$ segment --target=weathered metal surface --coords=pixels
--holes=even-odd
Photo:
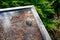
[[[31,6],[17,7],[13,8],[1,9],[0,10],[0,40],[51,40],[51,39],[48,33],[43,24],[36,11],[33,5]]]

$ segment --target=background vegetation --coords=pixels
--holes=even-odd
[[[50,35],[52,39],[53,40],[57,40],[57,38],[55,34],[57,34],[55,33],[60,31],[60,29],[59,31],[60,27],[60,20],[59,22],[60,18],[59,20],[60,13],[60,9],[59,4],[60,6],[60,0],[0,0],[0,9],[5,8],[15,7],[29,5],[34,5],[37,11],[43,22]]]

